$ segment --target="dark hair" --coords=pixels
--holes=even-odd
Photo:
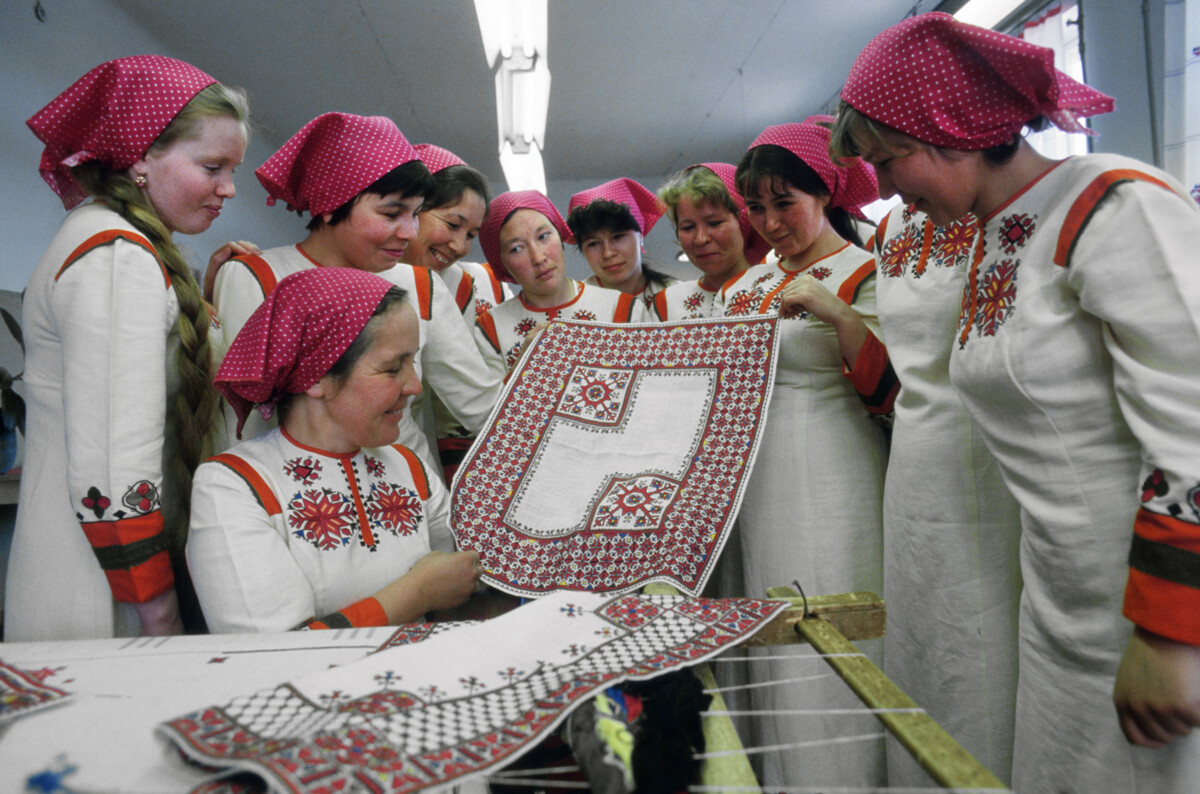
[[[577,248],[582,251],[585,237],[601,230],[617,231],[633,231],[641,234],[641,229],[629,208],[624,204],[607,199],[597,199],[584,206],[577,206],[570,211],[566,221],[574,236]],[[651,267],[643,254],[641,269],[647,283],[656,282],[669,285],[673,280],[670,276]]]
[[[768,181],[770,191],[776,196],[786,194],[786,185],[812,196],[825,197],[832,195],[819,175],[796,154],[780,146],[772,144],[764,144],[749,149],[738,164],[735,175],[735,184],[740,194],[747,200],[761,198],[758,187],[764,180]],[[863,247],[863,242],[855,225],[853,216],[845,209],[826,205],[825,213],[832,227],[841,237]]]
[[[330,213],[329,226],[335,226],[348,218],[354,206],[363,194],[370,193],[381,196],[399,193],[403,199],[420,195],[424,203],[434,192],[434,180],[426,165],[419,160],[412,160],[393,169],[365,188],[358,194]],[[305,227],[311,232],[325,223],[321,215],[314,215]]]
[[[574,235],[577,247],[582,250],[583,238],[600,230],[619,231],[641,231],[640,227],[629,208],[624,204],[606,199],[596,199],[588,204],[571,209],[566,220],[568,226]]]
[[[485,217],[490,198],[486,179],[481,172],[467,165],[461,164],[446,167],[433,174],[433,191],[426,196],[422,210],[436,209],[451,206],[459,202],[467,190],[473,191],[481,197],[485,206]]]

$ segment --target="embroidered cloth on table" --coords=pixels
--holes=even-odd
[[[161,725],[158,730],[194,762],[230,772],[251,772],[264,778],[272,789],[300,792],[355,790],[411,792],[469,781],[515,760],[597,691],[627,679],[646,678],[699,663],[751,635],[787,605],[782,602],[742,599],[706,600],[679,596],[611,595],[564,591],[533,601],[496,619],[441,634],[418,644],[388,650],[355,662],[188,714]]]
[[[71,697],[70,693],[43,682],[53,672],[45,668],[38,670],[21,669],[6,663],[0,658],[0,729],[21,717],[65,702]]]
[[[201,789],[215,774],[185,762],[174,748],[154,734],[157,725],[202,703],[224,702],[243,693],[357,660],[376,651],[423,640],[465,624],[439,623],[362,629],[253,634],[130,638],[60,642],[15,642],[1,645],[6,666],[14,667],[46,688],[69,690],[71,697],[58,699],[59,707],[37,710],[0,729],[0,792],[25,791],[28,779],[40,785],[57,778],[70,791],[130,794],[184,794]],[[0,689],[0,700],[6,702],[13,689]],[[237,790],[213,785],[211,792]]]
[[[624,325],[554,322],[541,334],[510,377],[503,396],[456,474],[452,490],[451,523],[459,548],[479,550],[486,583],[518,596],[538,596],[561,589],[627,593],[655,581],[666,582],[692,596],[701,592],[730,533],[758,449],[774,379],[778,340],[775,317],[759,316],[650,325]]]

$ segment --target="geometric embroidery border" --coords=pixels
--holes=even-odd
[[[683,322],[651,326],[553,322],[539,338],[510,377],[503,397],[458,470],[452,487],[451,522],[459,548],[479,550],[486,583],[517,596],[534,597],[561,589],[619,593],[632,591],[654,581],[667,582],[693,596],[702,589],[729,534],[759,442],[758,437],[773,385],[778,340],[775,317],[757,317]],[[692,460],[678,479],[680,486],[659,532],[592,532],[586,511],[579,516],[577,530],[560,537],[535,537],[510,522],[510,507],[520,495],[525,476],[535,466],[540,442],[554,418],[571,375],[582,367],[628,372],[708,369],[716,372],[716,390]],[[579,495],[579,503],[594,505],[599,494]],[[596,565],[595,559],[621,559],[622,565]]]

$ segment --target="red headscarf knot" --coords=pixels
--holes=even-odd
[[[1076,119],[1113,111],[1114,99],[1077,81],[1055,68],[1053,51],[1004,34],[960,22],[947,13],[931,12],[904,20],[878,34],[856,58],[840,97],[869,118],[932,145],[959,150],[979,150],[1009,142],[1030,121],[1042,115],[1065,132],[1088,132]]]

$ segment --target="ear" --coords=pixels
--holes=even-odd
[[[322,377],[318,382],[306,389],[304,393],[311,398],[319,400],[325,400],[330,399],[335,396],[337,391],[332,378],[327,375]]]
[[[149,168],[149,164],[144,154],[142,157],[137,160],[128,168],[126,173],[131,180],[137,177],[145,177]]]
[[[326,213],[322,213],[320,217],[321,217],[322,223],[325,227],[329,227],[331,222],[333,212],[328,212]]]

